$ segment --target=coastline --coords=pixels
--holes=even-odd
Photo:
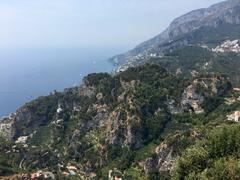
[[[15,55],[12,58],[10,53],[8,58],[11,59],[4,69],[0,72],[1,79],[0,80],[0,92],[15,92],[13,93],[8,93],[0,94],[0,120],[2,120],[27,102],[29,102],[35,99],[40,96],[46,96],[55,90],[62,92],[66,88],[80,85],[84,76],[91,73],[107,72],[112,74],[114,72],[115,66],[106,59],[111,56],[112,52],[99,55],[99,58],[95,58],[98,54],[91,53],[94,55],[88,54],[82,54],[82,52],[78,53],[76,52],[72,54],[72,51],[65,53],[64,56],[59,52],[53,60],[52,55],[46,56],[44,60],[40,59],[45,57],[38,57],[38,54],[23,56],[19,56]],[[16,67],[12,68],[14,62],[19,62],[19,59],[23,61],[21,65],[19,65],[17,69]],[[33,59],[39,60],[41,62],[36,62],[37,66],[32,60]],[[60,62],[57,61],[59,58]],[[0,56],[1,59],[1,53]]]

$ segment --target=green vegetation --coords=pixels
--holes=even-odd
[[[173,177],[176,179],[185,179],[183,178],[191,179],[194,177],[197,179],[239,179],[240,175],[239,167],[240,137],[240,125],[225,125],[221,127],[215,128],[212,132],[205,136],[203,140],[200,141],[195,145],[187,149],[185,153],[179,158],[177,162],[177,166],[173,173]]]
[[[210,50],[196,45],[187,46],[166,54],[163,58],[154,58],[150,61],[153,63],[159,64],[164,67],[171,71],[174,75],[178,69],[181,69],[181,76],[185,78],[187,77],[190,78],[192,77],[192,72],[198,72],[194,75],[203,75],[201,74],[208,75],[217,74],[226,75],[230,78],[233,85],[236,86],[240,86],[239,81],[240,77],[239,72],[240,67],[239,54],[235,53],[215,53]]]
[[[88,75],[84,80],[84,87],[76,87],[68,89],[61,93],[56,92],[46,97],[41,97],[27,104],[20,109],[17,115],[18,121],[14,127],[16,128],[13,141],[20,136],[30,136],[25,144],[17,144],[17,151],[13,150],[14,142],[1,144],[0,155],[0,176],[20,173],[23,169],[27,172],[33,172],[39,169],[47,169],[62,178],[61,172],[67,171],[66,167],[70,164],[75,165],[79,174],[85,171],[87,175],[95,173],[99,179],[108,179],[109,171],[113,170],[117,174],[125,179],[153,180],[158,179],[170,179],[171,175],[178,180],[187,177],[216,177],[222,167],[218,164],[224,164],[225,169],[233,169],[233,172],[227,172],[228,175],[238,170],[237,155],[238,144],[234,141],[227,142],[238,135],[235,124],[224,126],[223,130],[213,130],[216,126],[223,126],[226,115],[240,108],[239,102],[228,106],[224,102],[225,97],[237,99],[238,95],[228,91],[231,87],[228,81],[220,75],[204,75],[196,77],[196,79],[207,78],[210,84],[217,80],[216,88],[221,90],[221,94],[213,94],[210,88],[205,88],[197,83],[195,92],[205,99],[200,104],[206,113],[196,114],[188,109],[181,109],[181,104],[185,89],[193,82],[193,78],[185,78],[176,76],[159,65],[153,64],[145,64],[145,65],[129,69],[114,76],[104,73]],[[178,165],[171,174],[168,168],[179,155]],[[162,162],[158,164],[160,158],[170,164],[163,170],[159,171]],[[169,107],[169,102],[174,102],[173,107],[182,110],[177,113],[172,113]],[[230,143],[232,150],[222,150]],[[78,179],[78,173],[68,179]],[[226,132],[226,140],[220,133]],[[183,55],[181,52],[183,58],[187,59],[189,54]],[[19,164],[23,159],[22,166],[19,170]],[[173,57],[179,57],[176,51]],[[61,105],[61,112],[56,111]],[[150,165],[146,162],[150,159]],[[213,133],[208,134],[212,129]],[[59,169],[59,165],[64,166]],[[224,139],[225,143],[221,143]],[[9,155],[5,154],[9,151]]]
[[[17,153],[13,154],[7,153],[9,154],[4,153],[4,150],[10,150],[13,143],[5,140],[2,138],[0,138],[0,176],[7,176],[16,173],[21,172],[21,169],[18,168],[17,163],[20,160],[18,155]]]

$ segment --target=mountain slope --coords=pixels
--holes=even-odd
[[[196,10],[182,16],[174,20],[170,25],[164,32],[157,36],[139,45],[135,48],[125,54],[118,55],[112,58],[111,57],[111,61],[118,65],[122,66],[119,70],[123,70],[132,65],[140,63],[147,60],[151,57],[161,57],[164,53],[166,51],[178,48],[186,45],[193,44],[206,44],[212,46],[227,39],[236,39],[240,38],[240,0],[230,0],[212,6],[208,8]]]
[[[46,173],[51,172],[58,178],[69,177],[76,177],[86,179],[92,177],[105,179],[110,174],[125,177],[141,177],[146,178],[160,172],[168,176],[178,155],[187,147],[194,143],[199,138],[190,135],[196,130],[202,133],[200,129],[195,129],[200,125],[216,121],[213,116],[219,107],[224,106],[223,97],[230,93],[231,86],[226,77],[216,75],[195,77],[194,79],[184,79],[171,74],[165,69],[156,65],[146,65],[133,68],[114,76],[102,73],[98,74],[91,74],[86,77],[83,86],[67,89],[62,93],[56,92],[46,97],[41,97],[21,107],[11,119],[6,119],[0,122],[1,127],[9,127],[1,131],[2,137],[9,140],[7,144],[4,140],[0,144],[0,166],[5,167],[0,172],[1,176],[20,173],[26,174],[40,170]],[[221,110],[221,115],[224,115],[219,122],[224,123],[227,112]],[[235,107],[229,107],[229,111],[233,111]],[[157,160],[161,158],[165,160],[162,162]]]
[[[149,62],[158,64],[168,69],[169,71],[178,76],[189,77],[196,76],[200,74],[211,74],[215,73],[224,74],[228,76],[234,87],[240,86],[240,74],[239,70],[240,66],[240,53],[233,52],[232,50],[237,51],[238,48],[235,49],[230,46],[230,49],[224,42],[225,49],[221,46],[213,50],[208,48],[197,46],[186,46],[165,54],[165,56],[157,58],[149,58]],[[222,51],[220,52],[214,52],[216,51]]]
[[[197,10],[176,19],[164,33],[142,44],[126,55],[120,56],[127,61],[127,70],[111,75],[107,73],[95,73],[87,75],[80,86],[66,89],[62,92],[54,92],[47,96],[38,98],[24,105],[8,117],[0,121],[0,179],[97,179],[132,179],[147,180],[170,179],[239,179],[239,155],[240,143],[239,139],[240,117],[240,93],[239,86],[240,72],[240,44],[239,0],[233,0],[214,5],[207,9]]]

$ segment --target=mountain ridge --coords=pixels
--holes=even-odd
[[[124,54],[119,55],[115,56],[110,59],[114,64],[119,65],[123,65],[132,64],[143,59],[143,62],[147,60],[152,56],[162,56],[164,53],[164,46],[165,46],[177,40],[180,36],[184,36],[194,32],[204,27],[215,27],[215,28],[223,23],[240,25],[240,0],[228,0],[230,1],[225,1],[218,4],[213,5],[208,8],[205,8],[198,10],[191,11],[191,12],[177,18],[171,23],[167,29],[160,34],[151,39],[144,42],[137,46],[133,49]],[[183,45],[190,44],[189,40],[185,39],[182,43]],[[167,49],[171,49],[173,46],[169,45],[171,47],[167,47]]]

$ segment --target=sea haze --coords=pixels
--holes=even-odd
[[[39,96],[47,95],[54,90],[62,91],[65,88],[80,84],[83,77],[88,74],[94,72],[110,72],[113,70],[113,66],[106,60],[114,54],[119,53],[119,51],[112,49],[101,49],[38,49],[4,50],[0,50],[0,117],[15,111],[19,107],[25,103]]]

